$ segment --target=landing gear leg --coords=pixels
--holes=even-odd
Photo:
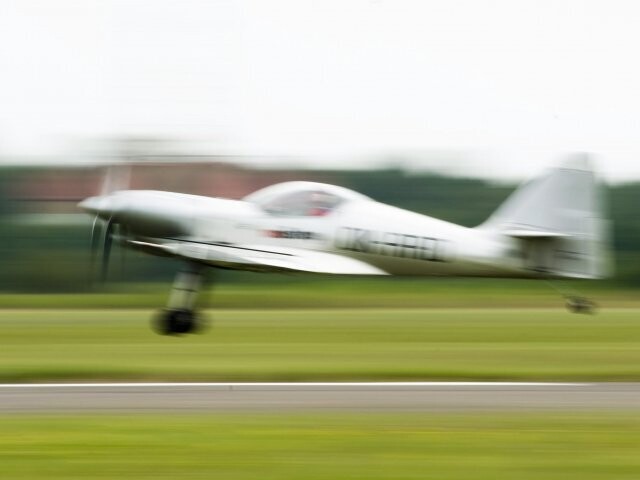
[[[194,309],[195,304],[202,282],[203,277],[202,266],[195,264],[188,264],[183,270],[178,273],[174,282],[168,303],[167,308],[158,313],[153,320],[153,328],[157,333],[165,335],[176,335],[190,333],[195,333],[202,328],[202,322]]]

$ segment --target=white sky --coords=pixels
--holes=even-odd
[[[193,148],[210,153],[311,154],[315,163],[361,166],[369,156],[452,150],[469,153],[430,161],[425,165],[466,173],[508,178],[527,176],[565,151],[595,151],[608,177],[616,180],[640,178],[640,2],[572,0],[303,1],[129,0],[0,0],[0,155],[71,155],[82,140],[129,134],[184,138]]]

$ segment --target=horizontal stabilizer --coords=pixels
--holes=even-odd
[[[540,230],[518,229],[506,229],[501,232],[502,234],[516,238],[527,239],[542,238],[557,238],[570,237],[571,235],[565,233]]]

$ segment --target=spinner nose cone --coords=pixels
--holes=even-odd
[[[106,197],[98,196],[94,197],[90,197],[82,201],[78,205],[78,207],[90,213],[97,214],[103,213],[107,208],[107,204],[108,202]]]

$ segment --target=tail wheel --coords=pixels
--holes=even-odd
[[[595,303],[586,298],[582,297],[566,297],[566,306],[569,311],[573,313],[591,314],[595,313],[596,307]]]

